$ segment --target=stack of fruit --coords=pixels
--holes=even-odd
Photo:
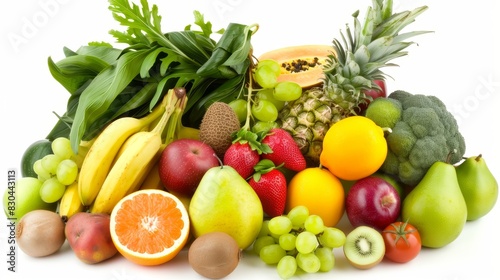
[[[498,184],[481,155],[465,158],[465,142],[452,115],[438,98],[399,91],[386,95],[383,68],[392,59],[407,54],[401,51],[411,44],[406,39],[426,32],[399,33],[402,29],[413,21],[426,7],[394,14],[391,1],[374,0],[362,24],[354,13],[354,30],[347,29],[341,40],[334,40],[333,46],[313,46],[293,47],[269,52],[231,80],[231,85],[243,83],[245,90],[228,98],[213,101],[205,108],[188,104],[187,88],[173,87],[165,93],[158,104],[140,118],[129,116],[118,117],[100,130],[92,140],[79,142],[78,151],[71,148],[75,135],[37,143],[27,149],[22,166],[26,173],[4,196],[4,208],[8,217],[17,220],[19,246],[27,255],[39,257],[57,253],[66,239],[79,259],[90,264],[103,262],[118,253],[132,262],[145,266],[160,265],[173,259],[184,248],[188,248],[189,263],[196,272],[208,278],[221,278],[230,274],[237,266],[242,253],[255,254],[266,264],[275,265],[281,279],[291,278],[300,271],[308,273],[327,272],[335,267],[334,248],[342,248],[347,260],[356,268],[369,270],[385,258],[403,264],[418,256],[422,246],[436,248],[448,245],[458,237],[467,221],[481,218],[493,209],[498,196]],[[187,108],[190,116],[199,109],[200,124],[195,127],[183,127]],[[349,233],[336,226],[345,214],[353,229]],[[8,199],[16,195],[16,209]],[[114,9],[120,9],[120,1],[114,0]],[[246,49],[245,59],[252,58],[251,51]],[[140,9],[130,9],[131,15]]]

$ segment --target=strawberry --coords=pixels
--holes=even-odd
[[[271,153],[263,153],[261,157],[264,159],[268,159],[272,161],[275,165],[279,165],[283,164],[284,167],[290,170],[297,171],[297,172],[306,169],[306,161],[298,146],[290,134],[286,131],[280,128],[272,128],[269,132],[262,140],[262,144],[269,146],[272,151]]]
[[[270,217],[280,216],[284,213],[287,193],[287,184],[286,179],[282,172],[278,170],[270,160],[261,160],[255,167],[256,173],[249,179],[249,183],[259,197],[262,204],[264,213]],[[266,166],[271,166],[270,168],[266,168]]]
[[[271,152],[270,148],[268,146],[261,143],[259,135],[244,128],[242,128],[234,134],[232,143],[225,153],[223,160],[224,165],[228,165],[234,168],[244,179],[248,179],[253,174],[255,165],[259,162],[261,154]]]
[[[227,149],[224,155],[223,161],[224,165],[228,165],[232,167],[245,179],[246,179],[252,175],[254,171],[254,166],[259,162],[260,158],[258,151],[254,149],[252,149],[248,143],[235,142]]]

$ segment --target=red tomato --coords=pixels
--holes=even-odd
[[[382,232],[386,248],[385,257],[394,262],[405,263],[415,258],[419,253],[421,249],[421,238],[417,229],[412,225],[405,222],[395,222],[385,228]]]

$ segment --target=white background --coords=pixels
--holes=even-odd
[[[430,8],[405,30],[431,30],[435,32],[412,39],[419,44],[409,47],[409,55],[394,61],[401,66],[385,69],[394,78],[388,81],[388,92],[401,88],[410,92],[439,96],[456,116],[467,144],[466,157],[482,153],[494,175],[500,179],[499,139],[498,132],[500,93],[499,48],[500,22],[494,19],[500,12],[500,6],[493,0],[478,0],[464,4],[458,1],[409,1],[395,0],[394,8],[399,11],[426,5]],[[30,0],[26,1],[4,1],[0,14],[1,110],[2,134],[0,178],[3,192],[6,185],[8,168],[18,168],[24,149],[33,142],[46,136],[57,120],[53,113],[64,114],[68,93],[50,76],[46,60],[50,55],[56,62],[63,57],[62,47],[66,46],[74,50],[90,41],[115,42],[107,32],[111,29],[125,30],[116,24],[107,8],[107,1]],[[367,0],[337,1],[326,0],[291,1],[195,0],[169,1],[149,0],[159,6],[164,32],[182,29],[193,22],[192,10],[200,10],[217,30],[232,22],[247,24],[258,23],[261,27],[252,39],[255,55],[283,46],[307,44],[330,44],[333,38],[339,38],[339,31],[348,23],[352,26],[351,14],[359,8],[362,14],[371,1]],[[424,249],[418,257],[410,263],[399,265],[385,261],[375,268],[365,271],[356,270],[348,264],[340,250],[335,251],[337,262],[335,269],[326,274],[302,275],[295,279],[397,279],[429,279],[452,280],[482,278],[498,279],[500,272],[496,255],[500,250],[498,239],[500,212],[498,204],[488,215],[475,222],[468,222],[459,238],[442,249]],[[77,260],[66,244],[58,253],[50,257],[35,259],[24,255],[18,248],[17,273],[6,272],[7,232],[5,222],[1,225],[0,248],[0,279],[89,279],[121,280],[156,279],[203,279],[189,267],[185,250],[169,263],[155,267],[139,267],[119,256],[98,265],[86,265]],[[233,279],[278,279],[275,268],[266,266],[256,257],[245,254],[239,266],[228,278]],[[345,220],[338,226],[349,228]]]

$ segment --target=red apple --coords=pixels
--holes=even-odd
[[[386,88],[386,84],[384,80],[374,80],[373,82],[380,87],[380,89],[376,88],[369,89],[364,91],[365,95],[366,95],[372,98],[372,100],[373,100],[379,97],[387,97]],[[368,106],[370,102],[368,99],[366,103],[360,105],[359,110],[360,112],[364,112]]]
[[[379,230],[383,230],[388,225],[396,221],[400,214],[401,200],[395,188],[381,177],[370,176],[359,180],[351,187],[346,197],[346,214],[351,224],[355,227],[363,225],[372,227]]]
[[[167,190],[186,196],[192,196],[205,172],[212,167],[219,166],[219,162],[212,147],[202,141],[190,139],[179,139],[170,143],[163,151],[159,160],[158,167],[161,180]]]

